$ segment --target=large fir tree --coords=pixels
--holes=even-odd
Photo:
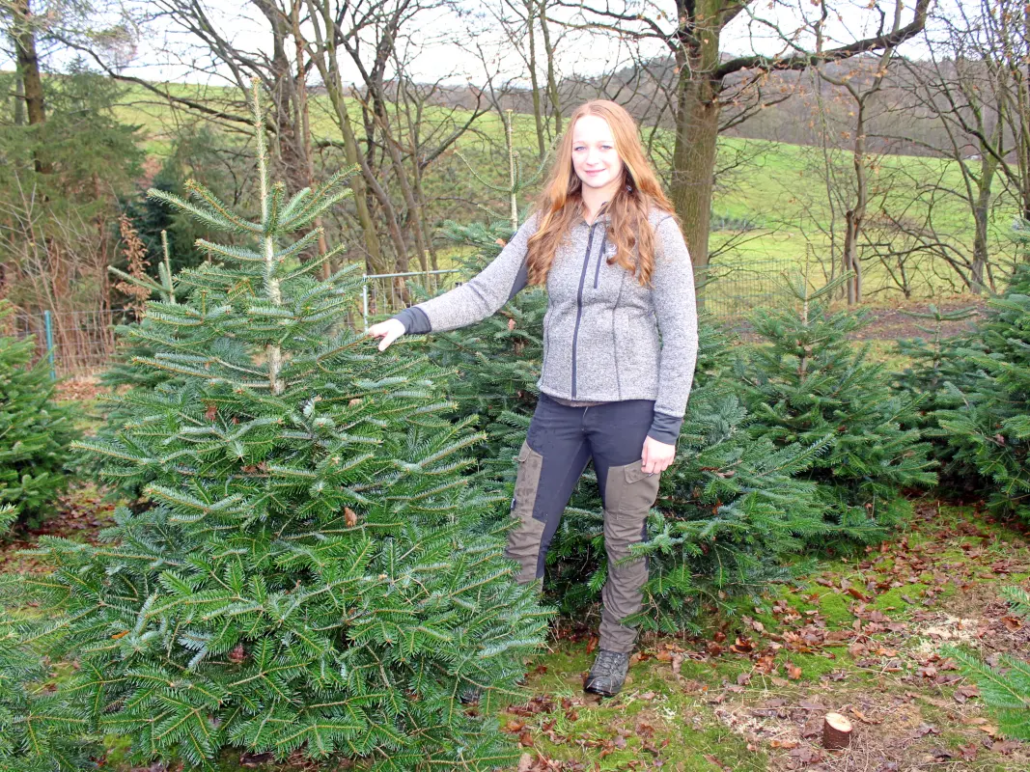
[[[144,480],[153,507],[136,515],[121,508],[99,547],[46,537],[38,550],[54,562],[53,576],[6,585],[33,589],[63,613],[48,632],[55,656],[76,656],[79,670],[66,688],[101,729],[131,738],[136,759],[181,759],[190,767],[209,767],[221,749],[232,746],[283,757],[298,750],[311,757],[345,756],[360,769],[493,768],[518,758],[489,714],[520,694],[515,684],[524,672],[522,657],[540,645],[547,622],[530,589],[515,584],[499,530],[481,519],[491,501],[467,483],[473,445],[481,438],[444,416],[454,406],[439,400],[441,374],[423,359],[378,355],[370,341],[342,323],[360,285],[354,271],[344,269],[323,283],[311,277],[332,254],[309,258],[318,232],[286,240],[345,197],[342,172],[317,190],[304,190],[288,200],[281,186],[268,187],[262,121],[254,87],[260,194],[260,215],[249,220],[194,184],[190,201],[153,193],[209,225],[249,237],[250,247],[201,242],[214,260],[179,276],[182,302],[152,302],[136,335],[154,348],[138,364],[176,376],[155,389],[134,389],[124,397],[132,416],[114,437],[82,444],[106,460],[105,480]],[[460,698],[468,688],[481,691],[478,710],[464,707]]]

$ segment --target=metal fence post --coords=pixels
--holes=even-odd
[[[367,333],[368,329],[369,300],[368,295],[368,276],[364,276],[362,286],[363,316],[364,331]]]
[[[45,333],[47,349],[47,355],[50,367],[50,376],[52,381],[56,381],[55,353],[54,349],[53,332],[51,314],[49,310],[45,310],[44,315]]]

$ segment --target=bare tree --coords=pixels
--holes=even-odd
[[[870,13],[881,15],[881,22],[875,34],[832,46],[816,46],[816,37],[823,35],[827,19],[837,14],[830,0],[820,0],[816,17],[810,19],[803,3],[796,10],[799,19],[795,30],[785,30],[776,20],[762,17],[758,2],[743,0],[714,0],[710,3],[679,0],[668,11],[651,2],[626,2],[615,4],[607,0],[558,0],[558,4],[582,13],[582,25],[627,37],[660,42],[674,59],[676,76],[675,129],[671,198],[682,220],[695,267],[704,268],[709,262],[709,229],[717,142],[722,111],[742,101],[742,93],[762,88],[766,74],[776,71],[803,70],[818,63],[835,61],[896,45],[916,35],[922,29],[931,0],[916,0],[910,21],[893,31],[886,27],[885,17],[876,0],[870,4]],[[780,55],[754,54],[730,58],[723,57],[721,39],[728,24],[743,14],[753,26],[772,31],[788,43]],[[812,39],[812,48],[805,48],[800,41]]]
[[[959,203],[972,217],[974,232],[971,251],[957,238],[945,261],[960,277],[964,287],[975,293],[994,285],[992,254],[1001,252],[1002,243],[992,243],[991,221],[1001,197],[1016,203],[1021,212],[1030,214],[1030,118],[1024,60],[1027,49],[1026,24],[1022,9],[1010,0],[984,0],[975,6],[961,5],[933,14],[933,34],[927,33],[929,57],[924,60],[904,62],[901,85],[907,98],[897,109],[904,110],[909,122],[931,122],[943,129],[934,141],[908,139],[949,160],[960,175],[959,185],[942,182],[935,187],[935,196]]]
[[[868,166],[877,161],[876,156],[870,157],[867,151],[867,125],[871,104],[882,90],[895,50],[894,45],[885,45],[877,58],[857,57],[859,68],[849,73],[847,77],[836,78],[819,65],[815,68],[821,79],[845,91],[853,102],[854,127],[850,134],[852,141],[851,153],[854,176],[854,198],[845,212],[845,233],[841,261],[842,272],[849,275],[845,282],[847,301],[850,306],[862,301],[862,267],[859,257],[859,246],[870,196],[868,176]],[[901,27],[904,4],[902,0],[896,0],[891,34],[895,36]],[[867,78],[863,70],[870,70]],[[817,51],[823,47],[817,44]]]
[[[556,34],[548,17],[548,10],[553,0],[499,0],[499,2],[485,4],[490,16],[499,27],[510,50],[514,51],[522,61],[531,83],[530,93],[536,132],[538,157],[543,160],[554,137],[561,134],[562,110],[559,87],[561,79],[557,67],[557,52],[565,34],[560,25]],[[544,69],[543,85],[541,83],[541,61]],[[550,119],[554,118],[554,129],[552,133]],[[538,40],[542,45],[542,52],[538,50]]]
[[[410,61],[419,51],[409,32],[426,13],[447,7],[446,3],[415,0],[349,3],[336,0],[307,0],[312,31],[305,46],[327,89],[347,159],[360,166],[366,210],[358,215],[372,225],[377,214],[385,220],[394,255],[392,267],[399,272],[406,272],[413,252],[424,270],[433,259],[422,176],[488,109],[479,96],[470,110],[436,111],[431,122],[427,119],[425,107],[438,91],[439,83],[417,84],[410,72]],[[345,59],[358,72],[362,88],[348,87],[343,80],[340,61]],[[360,121],[356,121],[350,114],[348,103],[360,106]],[[376,269],[388,268],[380,256]]]

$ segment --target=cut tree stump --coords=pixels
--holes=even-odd
[[[823,747],[829,750],[838,750],[848,747],[852,736],[853,728],[849,719],[838,713],[832,712],[825,715],[823,733]]]

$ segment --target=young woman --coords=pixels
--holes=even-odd
[[[644,154],[633,119],[625,109],[611,101],[586,102],[573,113],[549,178],[532,215],[491,264],[467,283],[368,329],[383,351],[400,335],[451,330],[478,322],[497,311],[526,285],[546,285],[549,306],[543,322],[544,352],[539,401],[519,456],[512,515],[518,522],[509,533],[506,555],[521,564],[517,582],[542,584],[546,553],[573,490],[589,461],[593,460],[604,506],[604,534],[610,572],[602,592],[603,606],[599,651],[584,689],[610,697],[622,689],[637,631],[620,621],[640,610],[648,569],[646,558],[623,562],[631,546],[647,538],[646,517],[657,496],[660,474],[671,464],[693,378],[697,348],[696,306],[691,262],[676,216]]]

